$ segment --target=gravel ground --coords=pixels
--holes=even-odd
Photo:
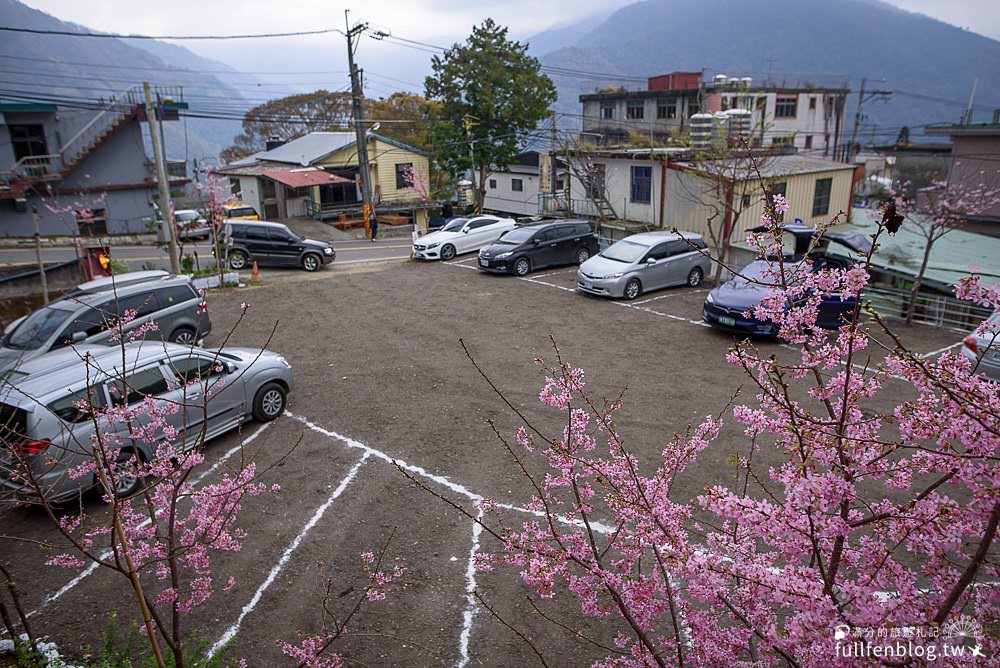
[[[467,589],[478,589],[505,622],[524,630],[551,665],[585,665],[603,653],[533,614],[514,571],[472,575],[468,563],[476,540],[486,549],[496,547],[470,521],[435,495],[444,496],[474,514],[477,495],[523,507],[532,492],[485,422],[492,419],[503,433],[511,436],[519,421],[475,371],[458,341],[464,340],[477,362],[513,405],[546,430],[559,429],[554,417],[536,401],[543,379],[532,360],[554,358],[553,338],[564,360],[586,369],[590,396],[613,398],[626,388],[626,403],[617,424],[643,462],[652,467],[664,442],[710,413],[717,413],[742,386],[744,400],[753,398],[746,379],[723,360],[732,338],[699,324],[704,291],[679,288],[647,295],[628,305],[575,294],[573,267],[520,278],[477,274],[472,257],[451,264],[406,262],[330,267],[316,274],[265,270],[262,283],[210,296],[214,332],[206,344],[263,346],[283,353],[292,363],[297,377],[286,415],[262,430],[256,422],[207,444],[209,460],[252,456],[283,492],[246,502],[241,521],[249,534],[243,552],[216,557],[221,581],[234,573],[238,584],[190,617],[187,628],[212,645],[233,636],[228,656],[245,657],[251,666],[285,666],[274,641],[320,631],[324,605],[339,616],[348,612],[365,581],[359,553],[379,550],[389,539],[388,558],[407,567],[401,586],[385,601],[364,606],[339,648],[365,666],[537,665],[533,650],[483,608],[469,603]],[[123,581],[106,572],[87,576],[60,592],[77,573],[44,566],[45,553],[32,542],[54,539],[46,517],[40,511],[18,509],[6,513],[0,558],[9,565],[30,610],[38,610],[33,624],[72,657],[86,644],[96,644],[105,614],[118,610],[121,619],[137,617]],[[732,480],[731,455],[746,447],[740,430],[728,423],[720,439],[689,469],[677,487],[677,499],[694,497],[707,485]],[[919,353],[934,352],[962,340],[958,332],[918,326],[904,332]],[[607,633],[575,615],[576,605],[554,601],[542,606],[546,613],[607,639]],[[775,342],[760,342],[763,350],[784,356],[791,352]],[[87,510],[101,514],[100,501],[88,497]],[[236,325],[241,302],[250,304],[247,317]],[[506,519],[518,523],[528,516],[511,509]],[[409,482],[396,466],[407,469],[422,486]]]

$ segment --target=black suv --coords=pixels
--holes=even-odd
[[[223,236],[227,261],[230,268],[236,270],[244,269],[255,261],[262,265],[293,266],[300,266],[307,271],[315,271],[335,259],[335,251],[329,244],[315,240],[303,238],[284,224],[259,221],[233,221],[226,223]]]
[[[521,225],[503,235],[499,240],[479,252],[479,270],[498,273],[512,273],[518,276],[524,276],[533,270],[549,266],[572,264],[581,264],[599,251],[598,239],[589,222],[582,220],[559,220]]]

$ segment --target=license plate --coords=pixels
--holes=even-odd
[[[994,351],[990,353],[990,358],[992,361],[1000,363],[1000,351]]]
[[[481,265],[479,266],[487,267],[489,266],[489,262],[488,261],[484,259],[480,259],[479,263]]]
[[[592,284],[588,282],[581,282],[581,286],[586,289],[590,289],[592,288]]]
[[[724,326],[735,326],[736,321],[735,317],[729,316],[719,316],[719,323]]]

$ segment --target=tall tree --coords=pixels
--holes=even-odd
[[[234,144],[220,152],[220,161],[227,163],[245,157],[265,148],[267,140],[273,136],[287,141],[315,131],[347,130],[350,126],[351,102],[350,93],[320,90],[312,93],[300,94],[268,101],[249,110],[242,121],[243,132],[234,138]]]
[[[480,26],[476,27],[463,45],[456,44],[442,55],[432,58],[433,74],[425,79],[425,96],[443,102],[442,116],[448,121],[434,126],[439,158],[445,167],[454,171],[470,169],[477,173],[476,204],[479,209],[483,200],[485,179],[491,170],[506,168],[517,154],[526,137],[548,113],[549,106],[556,98],[556,90],[551,80],[540,72],[540,62],[527,54],[527,46],[507,39],[507,30],[488,19]]]
[[[441,101],[427,99],[415,93],[403,92],[394,92],[389,97],[376,100],[366,99],[367,117],[372,121],[393,121],[383,123],[378,131],[379,134],[412,146],[425,149],[430,148],[432,143],[431,122],[439,117],[442,107]]]

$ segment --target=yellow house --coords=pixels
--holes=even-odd
[[[217,173],[230,178],[234,190],[244,203],[255,207],[265,219],[279,219],[307,215],[319,220],[355,219],[361,217],[362,202],[356,137],[354,132],[314,132],[220,168]],[[374,133],[369,133],[367,144],[373,198],[378,216],[410,218],[419,225],[426,222],[428,210],[437,204],[428,193],[429,153]]]

